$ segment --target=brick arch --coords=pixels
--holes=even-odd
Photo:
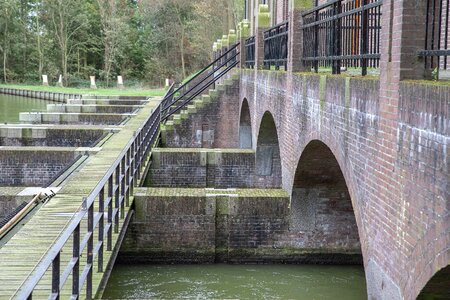
[[[239,123],[239,147],[242,149],[251,149],[253,145],[252,140],[252,128],[250,110],[249,106],[248,101],[245,97],[241,105]]]
[[[343,171],[336,155],[328,145],[316,138],[308,141],[301,154],[296,167],[292,184],[291,201],[291,223],[290,228],[293,234],[297,235],[299,240],[306,244],[301,247],[317,249],[323,248],[326,253],[334,253],[326,261],[337,263],[362,263],[360,235],[354,211],[352,198]]]
[[[282,177],[281,156],[278,131],[274,118],[271,112],[267,111],[262,115],[259,125],[256,147],[255,169],[256,177],[256,185],[260,187],[269,187],[267,188],[281,187],[282,183]]]
[[[426,285],[423,288],[417,298],[418,300],[435,299],[450,299],[450,264],[436,272],[432,278],[430,278]]]

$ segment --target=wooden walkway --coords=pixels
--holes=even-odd
[[[82,200],[90,194],[112,165],[118,158],[124,148],[134,136],[136,131],[141,128],[153,109],[159,104],[160,100],[150,100],[135,116],[131,118],[119,132],[115,134],[105,143],[97,154],[90,156],[84,166],[71,175],[67,182],[57,195],[39,209],[30,221],[23,226],[0,250],[0,299],[17,299],[24,282],[33,275],[36,268],[71,221],[73,216],[82,209]],[[51,293],[51,266],[33,293],[33,299],[47,299]],[[72,239],[69,239],[61,253],[61,273],[72,258]],[[93,290],[95,295],[104,273],[99,271],[94,264],[93,281]],[[61,290],[63,299],[69,298],[71,294],[71,278]],[[112,251],[104,251],[104,261],[106,266],[110,259]],[[79,263],[81,272],[86,262],[87,252]],[[87,218],[81,223],[81,232],[86,232]],[[115,245],[119,234],[113,233],[113,245]],[[121,219],[119,233],[121,232],[124,219]],[[98,232],[94,232],[94,241],[96,241]]]

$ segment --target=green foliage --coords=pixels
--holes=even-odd
[[[40,82],[42,74],[46,74],[54,82],[62,73],[66,85],[73,86],[85,85],[90,76],[94,75],[105,82],[105,86],[114,86],[116,75],[122,75],[126,81],[136,81],[145,82],[151,86],[164,84],[165,77],[180,80],[196,70],[200,69],[210,61],[210,48],[213,42],[231,29],[236,27],[236,21],[241,20],[243,13],[243,0],[147,0],[143,1],[129,0],[0,0],[0,82]]]

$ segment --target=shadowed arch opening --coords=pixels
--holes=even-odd
[[[361,249],[357,225],[350,196],[344,176],[338,163],[330,148],[320,141],[314,140],[307,145],[300,158],[295,175],[291,201],[291,211],[290,230],[298,235],[302,247],[316,249],[324,253],[331,254],[329,260],[325,259],[324,263],[341,263],[358,264],[362,263]]]
[[[239,138],[240,148],[243,149],[251,149],[252,147],[252,138],[251,119],[249,107],[247,99],[244,99],[242,103],[240,118],[239,131]]]
[[[256,153],[255,172],[257,176],[257,185],[260,187],[265,187],[269,188],[274,187],[281,187],[281,163],[279,143],[276,126],[272,114],[269,112],[265,112],[261,121],[258,135]]]
[[[422,290],[417,299],[420,300],[437,300],[450,299],[450,264],[448,266],[442,269],[433,276],[428,282]]]

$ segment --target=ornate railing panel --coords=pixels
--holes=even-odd
[[[287,70],[288,44],[288,30],[289,24],[288,22],[284,22],[273,27],[265,31],[263,35],[264,39],[264,66],[267,70],[274,66],[277,71],[280,67],[284,67],[285,70]]]
[[[245,40],[245,51],[246,55],[245,66],[247,68],[254,68],[255,62],[255,36],[253,36]]]
[[[332,67],[332,74],[339,74],[342,68],[361,68],[362,75],[367,75],[367,68],[378,68],[380,56],[381,18],[382,0],[333,0],[307,11],[302,14],[303,20],[303,63],[318,72],[320,66],[325,68]]]
[[[425,58],[425,68],[429,70],[437,69],[446,70],[450,69],[449,61],[450,53],[449,29],[450,25],[450,0],[427,0],[427,16],[425,32],[425,41],[424,50],[418,51],[418,56]]]

